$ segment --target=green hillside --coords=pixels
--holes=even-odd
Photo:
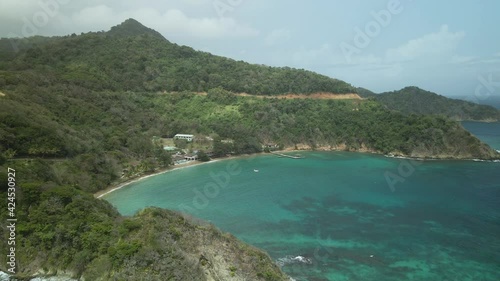
[[[373,98],[377,96],[377,94],[373,92],[372,91],[365,88],[359,87],[357,88],[356,89],[357,93],[363,98]]]
[[[120,25],[112,28],[109,32],[86,33],[80,36],[76,35],[56,38],[46,41],[35,38],[21,40],[16,44],[21,46],[28,45],[32,48],[18,56],[6,67],[10,70],[31,70],[35,64],[41,70],[56,77],[59,82],[72,84],[95,90],[172,91],[182,91],[186,90],[200,92],[221,86],[229,91],[271,95],[287,93],[307,93],[320,92],[351,93],[356,90],[345,82],[317,74],[309,71],[293,69],[288,67],[278,68],[252,64],[212,55],[205,52],[196,51],[192,48],[171,43],[156,32],[143,26],[135,20],[129,19]],[[10,43],[4,39],[0,46],[10,47]]]
[[[15,169],[17,177],[17,256],[21,277],[36,274],[64,274],[91,280],[207,280],[287,280],[285,276],[267,255],[210,226],[166,210],[147,209],[132,217],[121,217],[109,203],[92,197],[92,193],[135,177],[167,168],[172,164],[172,158],[155,139],[160,136],[171,137],[178,133],[189,133],[204,137],[211,136],[215,140],[210,144],[214,157],[262,152],[263,144],[274,143],[287,148],[333,149],[376,152],[418,157],[462,159],[466,158],[499,159],[500,155],[466,131],[456,122],[441,116],[423,116],[388,110],[376,100],[266,99],[236,95],[232,92],[242,92],[274,95],[288,92],[309,93],[318,91],[350,92],[355,90],[344,82],[306,71],[253,65],[196,51],[170,43],[153,30],[146,28],[131,19],[110,31],[51,38],[35,37],[19,41],[17,52],[13,51],[8,40],[1,40],[0,51],[4,59],[0,63],[0,170]],[[3,171],[0,175],[0,190],[2,198],[7,198],[8,180]],[[6,271],[6,255],[0,255],[0,270]],[[0,234],[6,242],[8,233],[5,228],[0,228]],[[0,218],[6,222],[7,208],[2,208]],[[224,259],[215,258],[215,249],[219,250]]]
[[[491,106],[478,104],[462,100],[448,98],[428,91],[423,90],[417,87],[407,87],[402,90],[384,93],[375,96],[371,96],[385,105],[390,109],[397,110],[406,114],[422,114],[443,115],[455,120],[496,121],[500,120],[500,111]]]

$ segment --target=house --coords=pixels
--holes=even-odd
[[[176,134],[174,137],[174,139],[183,139],[189,142],[193,141],[194,135],[188,134]]]
[[[193,161],[198,160],[198,155],[196,154],[188,154],[184,156],[184,159],[188,161]]]
[[[268,143],[263,146],[264,148],[275,149],[279,148],[279,145],[274,143]]]

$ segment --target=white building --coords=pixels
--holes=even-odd
[[[194,135],[188,134],[176,134],[174,137],[174,139],[183,139],[188,141],[189,142],[193,141]]]

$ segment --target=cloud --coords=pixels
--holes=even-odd
[[[451,57],[450,62],[454,64],[457,64],[468,63],[473,61],[478,58],[474,56],[465,56],[455,55]]]
[[[500,65],[500,58],[498,56],[494,56],[496,57],[484,58],[480,60],[475,61],[476,64],[493,64]]]
[[[413,39],[402,45],[396,48],[390,49],[386,52],[386,60],[391,61],[405,61],[414,60],[431,56],[444,55],[448,56],[452,55],[452,51],[454,51],[460,42],[465,36],[465,32],[450,32],[447,25],[443,25],[438,32],[428,34],[419,38]]]
[[[395,79],[398,77],[410,77],[421,74],[422,67],[441,65],[449,63],[459,64],[472,63],[478,59],[478,57],[468,56],[462,56],[455,54],[457,48],[465,36],[465,32],[454,32],[449,29],[447,25],[443,25],[436,31],[410,40],[404,43],[388,49],[379,53],[369,53],[354,55],[347,60],[340,47],[335,49],[329,44],[324,44],[314,48],[297,50],[292,57],[295,65],[303,65],[319,69],[327,67],[327,68],[348,73],[362,73],[386,79]]]
[[[202,38],[242,37],[253,37],[258,36],[259,32],[255,29],[238,23],[232,18],[225,17],[221,18],[191,18],[185,15],[182,11],[176,9],[172,9],[161,15],[153,22],[160,25],[158,27],[168,33],[184,34]],[[147,21],[149,20],[145,19],[143,20]]]
[[[277,44],[283,42],[287,41],[291,39],[291,31],[287,29],[274,29],[276,30],[272,30],[266,37],[265,40],[265,44],[268,46],[272,46]]]
[[[292,56],[293,60],[296,65],[319,65],[342,66],[353,67],[351,66],[361,65],[382,64],[385,60],[381,57],[370,54],[353,56],[350,61],[346,63],[346,58],[340,49],[332,47],[329,43],[324,43],[318,47],[314,48],[307,49],[303,48],[297,51],[293,52]]]
[[[98,5],[100,6],[89,7],[85,8],[72,16],[71,19],[74,24],[85,26],[99,26],[101,29],[107,26],[112,27],[109,25],[115,25],[120,22],[115,22],[120,16],[116,14],[111,8],[105,5]]]
[[[293,52],[291,56],[294,64],[299,65],[308,65],[329,64],[335,61],[336,57],[330,45],[325,43],[316,48],[312,48],[308,49],[303,48],[297,51]]]
[[[198,18],[190,17],[182,11],[178,9],[169,9],[162,13],[155,9],[148,8],[144,8],[131,11],[117,12],[111,8],[105,5],[97,5],[99,6],[89,7],[83,9],[72,16],[73,22],[79,25],[88,26],[97,26],[101,29],[106,29],[123,21],[128,18],[134,18],[145,25],[158,31],[168,37],[173,35],[177,36],[214,39],[215,38],[235,38],[256,37],[260,33],[255,29],[237,22],[233,18],[225,17],[204,17]]]
[[[18,19],[26,15],[30,15],[34,12],[41,9],[40,5],[36,1],[30,0],[20,1],[16,1],[2,0],[0,3],[0,14],[3,19],[9,18],[10,19]]]
[[[207,0],[181,0],[181,2],[187,4],[191,6],[203,6],[211,3],[213,1]]]

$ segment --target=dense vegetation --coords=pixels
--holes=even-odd
[[[216,275],[251,280],[284,280],[284,276],[266,255],[212,228],[168,211],[148,209],[130,218],[123,218],[108,203],[93,198],[91,194],[121,180],[170,166],[171,158],[155,140],[155,136],[171,137],[179,132],[213,137],[213,155],[218,156],[260,152],[264,143],[276,143],[283,147],[309,147],[315,149],[363,150],[423,157],[498,159],[497,154],[466,131],[457,123],[444,117],[422,116],[389,111],[375,100],[266,99],[238,96],[232,93],[278,94],[288,92],[310,93],[318,91],[347,92],[354,90],[343,82],[300,70],[258,66],[214,56],[170,43],[153,31],[130,20],[106,33],[92,33],[50,39],[38,37],[16,41],[18,52],[13,52],[8,41],[0,41],[0,177],[1,196],[5,199],[7,166],[16,169],[18,189],[17,202],[18,232],[18,262],[23,274],[32,274],[41,270],[47,273],[62,271],[91,280],[203,280]],[[228,263],[225,269],[215,262],[213,249],[222,249]],[[5,270],[6,263],[4,254],[0,259],[0,270]],[[7,209],[1,208],[1,219],[5,221]],[[7,232],[2,228],[0,235],[5,238]],[[193,91],[207,91],[206,95]]]
[[[289,68],[277,68],[251,64],[209,54],[205,52],[196,51],[191,48],[171,43],[156,32],[149,29],[134,20],[130,19],[120,25],[115,27],[108,32],[89,33],[56,38],[47,41],[36,37],[17,41],[1,40],[0,45],[8,48],[0,52],[0,57],[9,58],[8,70],[30,70],[34,68],[47,73],[47,83],[60,82],[68,83],[95,90],[180,91],[186,90],[200,92],[221,86],[230,91],[273,95],[292,92],[299,93],[327,92],[344,93],[352,93],[355,89],[347,83],[308,71]],[[11,42],[21,50],[25,46],[32,46],[25,52],[16,56],[9,49]],[[12,78],[3,78],[8,81],[0,81],[0,87],[11,84]]]
[[[356,90],[360,97],[365,98],[373,98],[377,96],[377,94],[373,92],[372,91],[365,88],[359,87],[357,87]]]
[[[496,121],[500,120],[500,110],[488,105],[483,105],[461,100],[448,98],[437,94],[414,87],[407,87],[402,90],[384,93],[377,95],[372,95],[366,93],[367,97],[373,98],[385,105],[390,109],[400,111],[406,114],[415,113],[413,114],[438,115],[442,115],[457,120]]]
[[[171,162],[168,153],[152,142],[154,136],[172,136],[180,132],[215,136],[214,152],[216,156],[259,152],[263,143],[273,142],[288,147],[305,144],[313,148],[322,147],[344,147],[348,150],[358,150],[362,148],[383,153],[419,154],[430,157],[444,155],[449,157],[488,158],[494,157],[485,146],[454,122],[442,117],[426,117],[387,111],[375,101],[339,100],[260,99],[247,97],[238,97],[220,88],[211,90],[207,96],[187,92],[173,93],[97,92],[80,87],[57,84],[52,86],[20,87],[13,91],[5,91],[6,95],[0,99],[0,148],[5,158],[57,158],[50,161],[60,184],[74,184],[87,191],[94,192],[107,186],[119,177],[124,169],[128,176],[140,172],[151,172],[157,167],[166,167]],[[220,139],[233,139],[233,144],[222,144]]]

